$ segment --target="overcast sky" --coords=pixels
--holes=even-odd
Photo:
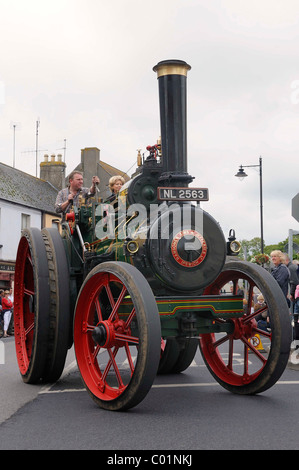
[[[151,68],[159,61],[173,58],[184,60],[192,67],[187,80],[188,123],[188,171],[195,178],[193,186],[209,187],[210,201],[201,204],[220,224],[227,237],[229,229],[234,228],[238,239],[250,239],[260,234],[259,168],[245,168],[248,177],[241,182],[234,177],[240,165],[258,165],[260,155],[263,160],[264,234],[266,245],[287,239],[289,229],[299,230],[299,223],[291,216],[291,200],[299,192],[299,0],[101,0],[0,0],[0,161],[13,166],[13,134],[12,123],[16,123],[15,140],[15,167],[35,176],[36,120],[41,120],[38,130],[39,164],[45,153],[63,153],[65,138],[67,173],[80,162],[81,149],[94,146],[100,148],[102,160],[132,174],[138,148],[145,152],[146,146],[155,143],[160,134],[158,91],[157,77]]]

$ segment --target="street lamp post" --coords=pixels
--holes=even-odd
[[[243,168],[254,167],[259,167],[260,183],[260,217],[261,237],[261,253],[264,253],[264,249],[263,230],[263,204],[262,183],[262,157],[260,157],[259,160],[259,165],[253,165],[243,166],[241,165],[238,172],[235,176],[239,178],[241,180],[248,175],[245,173]]]

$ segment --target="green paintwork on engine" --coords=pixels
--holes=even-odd
[[[162,336],[166,337],[182,335],[183,336],[198,336],[199,334],[217,332],[232,332],[234,328],[233,323],[220,321],[243,316],[243,301],[241,297],[233,297],[229,295],[221,295],[219,296],[183,297],[156,297],[157,304],[161,322]],[[132,303],[130,298],[126,298],[119,307],[119,316],[124,318],[128,316],[132,309]]]

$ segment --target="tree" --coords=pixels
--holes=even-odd
[[[240,258],[249,260],[250,261],[252,257],[260,253],[261,251],[261,239],[260,237],[256,237],[251,240],[245,240],[245,239],[240,241],[241,245],[241,249],[239,255]]]
[[[254,256],[261,253],[261,237],[256,237],[251,240],[240,240],[241,245],[241,249],[239,255],[240,259],[246,259],[250,262]],[[286,240],[281,241],[276,244],[268,245],[264,245],[264,253],[270,256],[271,252],[275,250],[279,250],[285,253],[285,247],[288,243],[288,238],[284,239]],[[299,235],[293,237],[293,242],[299,245]],[[299,254],[294,253],[294,259],[299,259]]]

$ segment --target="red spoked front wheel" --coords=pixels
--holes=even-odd
[[[217,320],[226,332],[221,334],[200,334],[200,348],[205,362],[211,373],[222,386],[232,392],[242,394],[252,394],[259,393],[271,387],[279,378],[285,369],[289,356],[291,337],[291,324],[286,300],[278,284],[264,268],[246,262],[232,261],[226,263],[221,273],[213,284],[206,289],[205,294],[219,294],[225,285],[229,283],[233,286],[232,294],[236,295],[238,287],[242,287],[245,293],[244,315],[240,318],[221,318]],[[266,305],[258,310],[252,312],[253,296],[260,293],[263,295]],[[262,312],[267,312],[269,329],[259,329],[257,320]],[[262,343],[265,347],[261,347]]]
[[[91,396],[100,407],[111,410],[125,410],[137,405],[147,394],[156,375],[159,363],[161,332],[159,315],[155,299],[149,285],[141,273],[133,266],[120,262],[108,262],[97,266],[90,272],[83,284],[78,297],[75,311],[74,326],[74,346],[79,370],[86,387]]]

